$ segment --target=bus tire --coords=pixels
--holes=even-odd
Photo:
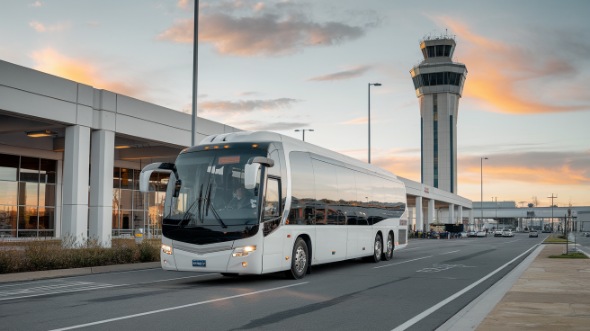
[[[286,270],[286,274],[288,278],[296,279],[300,279],[304,277],[307,271],[309,262],[309,253],[308,247],[306,242],[303,238],[299,237],[295,242],[292,253],[291,264],[290,270]]]
[[[388,261],[392,259],[393,255],[394,245],[393,239],[394,241],[393,234],[391,233],[392,232],[388,233],[387,239],[385,244],[385,248],[383,252],[383,259],[384,261]]]
[[[375,237],[374,246],[373,262],[377,263],[381,261],[383,253],[383,244],[382,237],[380,233],[377,233]]]

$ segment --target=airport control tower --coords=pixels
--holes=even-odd
[[[458,106],[467,72],[466,65],[459,63],[453,62],[452,57],[456,45],[454,37],[445,35],[437,37],[426,37],[419,44],[425,59],[410,71],[420,104],[421,124],[421,183],[457,194],[457,130]]]

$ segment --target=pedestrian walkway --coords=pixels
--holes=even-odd
[[[534,260],[495,307],[479,325],[476,330],[480,331],[497,330],[507,331],[514,330],[590,330],[590,259],[570,259],[548,258],[552,255],[559,255],[565,253],[565,245],[559,244],[546,244]]]

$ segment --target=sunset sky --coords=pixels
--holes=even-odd
[[[383,86],[371,88],[372,163],[405,177],[420,182],[420,109],[409,71],[423,59],[418,44],[425,36],[451,35],[457,42],[454,61],[466,64],[468,72],[458,116],[458,194],[474,201],[480,201],[480,159],[487,156],[483,168],[484,200],[515,201],[519,206],[537,199],[540,206],[550,206],[550,195],[557,195],[556,205],[590,206],[590,1],[503,0],[471,1],[326,0],[306,1],[200,1],[198,116],[248,130],[269,130],[300,138],[295,129],[315,129],[306,133],[306,141],[367,161],[367,84],[378,82]],[[143,100],[179,111],[191,112],[193,0],[162,0],[4,0],[0,24],[0,59]]]

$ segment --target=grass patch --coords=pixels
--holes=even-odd
[[[90,267],[108,265],[159,261],[160,240],[145,240],[140,244],[136,244],[134,239],[112,239],[112,247],[108,248],[103,247],[90,240],[80,247],[69,249],[67,240],[62,241],[56,240],[22,242],[5,245],[0,250],[0,273],[23,272],[62,269]]]
[[[584,253],[578,252],[570,252],[566,254],[556,255],[550,255],[549,258],[562,258],[581,259],[588,259],[588,258]]]
[[[552,234],[544,240],[544,243],[560,243],[564,244],[570,242],[562,235],[558,235]]]

